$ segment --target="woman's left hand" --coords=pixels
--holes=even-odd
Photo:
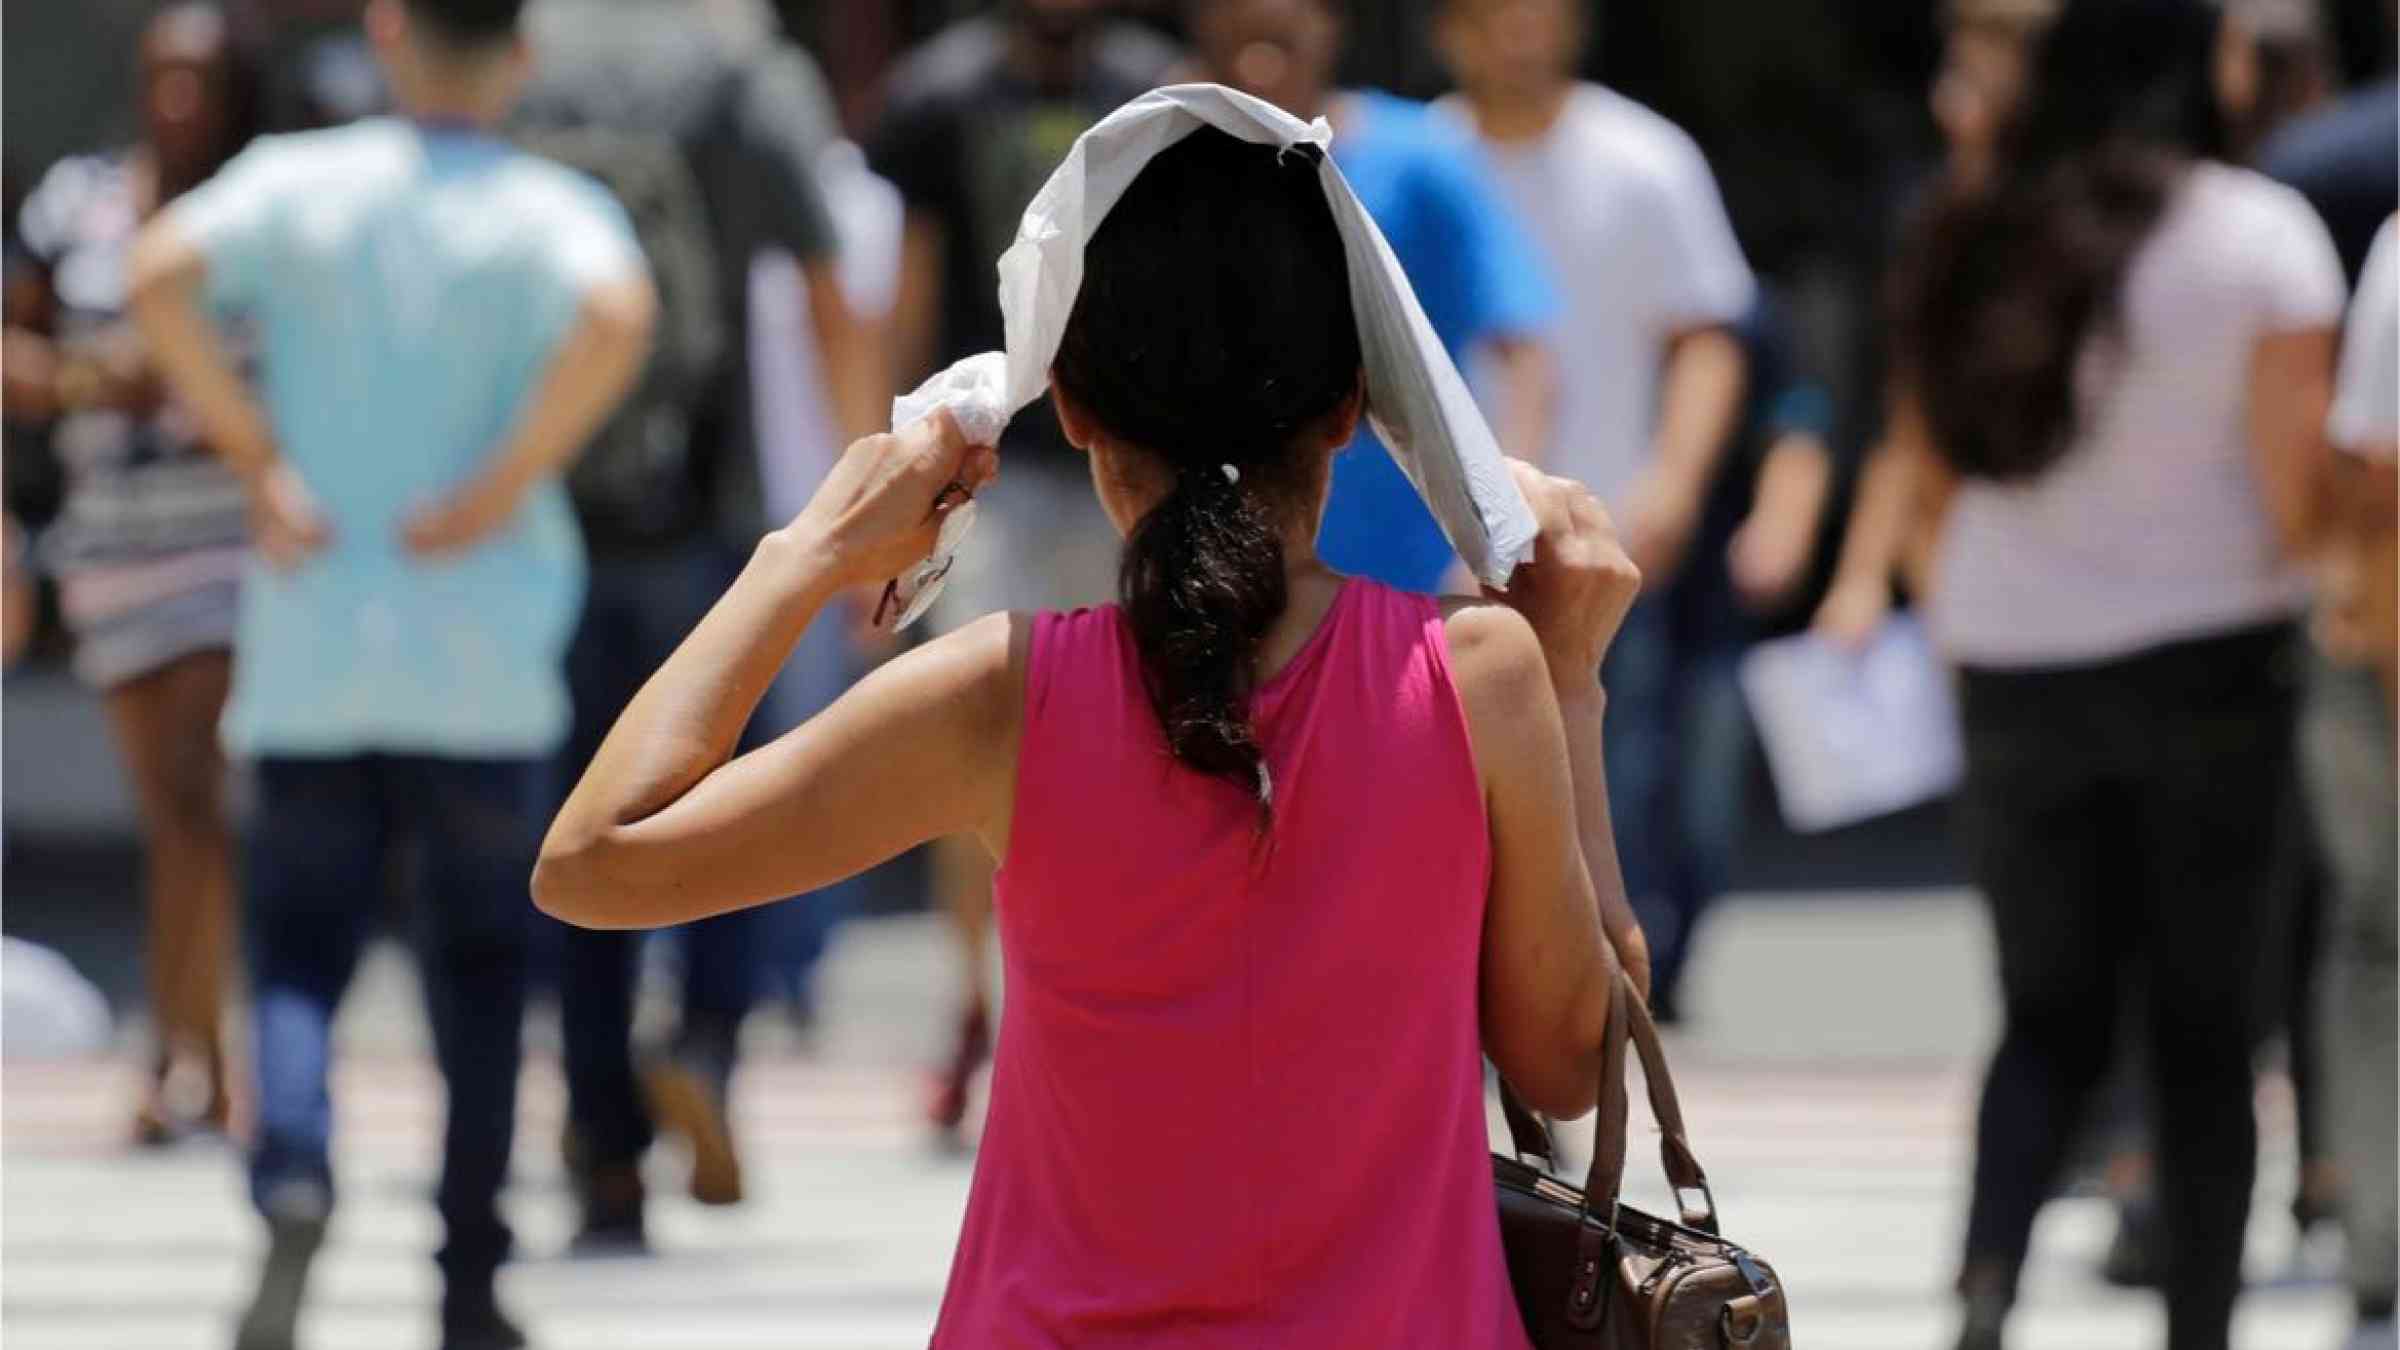
[[[943,516],[959,502],[977,491],[998,474],[998,455],[993,447],[970,445],[947,410],[939,410],[895,432],[864,437],[849,446],[798,518],[780,532],[818,559],[827,570],[824,580],[838,587],[878,585],[900,574],[933,551]]]

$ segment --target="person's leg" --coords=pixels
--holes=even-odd
[[[2237,1297],[2256,1158],[2254,1032],[2264,1011],[2277,824],[2287,800],[2295,709],[2273,645],[2228,640],[2156,658],[2142,728],[2150,748],[2136,793],[2136,838],[2142,859],[2141,922],[2157,1154],[2157,1194],[2170,1350],[2225,1350]]]
[[[1638,600],[1610,647],[1600,676],[1609,701],[1604,733],[1608,790],[1625,888],[1647,940],[1653,966],[1653,1004],[1672,1001],[1671,973],[1679,969],[1684,942],[1683,917],[1669,894],[1675,853],[1672,778],[1678,751],[1675,741],[1675,663],[1665,596]]]
[[[215,1128],[225,1127],[230,1105],[222,1042],[222,1021],[233,937],[233,843],[222,794],[226,763],[217,739],[217,723],[229,687],[229,654],[212,649],[183,657],[163,668],[110,689],[103,700],[143,824],[149,917],[148,966],[152,1013],[158,1034],[158,1076],[137,1120],[137,1134],[148,1142],[169,1138],[179,1126],[179,1111],[166,1098],[168,1072],[181,1061],[204,1073],[208,1097],[200,1118]]]
[[[1987,1072],[1977,1122],[1977,1152],[1960,1287],[1969,1301],[1968,1345],[1998,1345],[1998,1320],[2011,1300],[2035,1222],[2113,1048],[2131,888],[2137,881],[2122,856],[2123,802],[2072,730],[2076,719],[2057,716],[2081,690],[2039,677],[1969,675],[1964,684],[1968,770],[1961,806],[1970,871],[1988,903],[1995,936],[2004,1013],[2004,1034]]]
[[[639,1246],[643,1236],[643,1201],[638,1162],[652,1141],[652,1125],[642,1105],[631,1046],[641,934],[555,925],[564,1068],[568,1087],[568,1169],[577,1184],[583,1209],[581,1244],[591,1247]],[[585,612],[569,649],[566,665],[575,723],[554,783],[561,792],[579,776],[611,724],[649,673],[638,650],[641,564],[596,557],[592,569]]]
[[[993,880],[996,866],[979,841],[971,836],[955,836],[935,841],[933,857],[939,893],[960,947],[958,1037],[951,1058],[941,1073],[929,1114],[936,1131],[946,1138],[953,1137],[963,1124],[972,1077],[991,1053],[992,1027],[987,983],[993,927]]]
[[[2341,1209],[2350,1285],[2362,1319],[2388,1322],[2393,1314],[2396,1268],[2400,1268],[2400,1214],[2396,1214],[2395,1156],[2400,1154],[2400,1047],[2394,1044],[2400,1021],[2400,876],[2394,869],[2400,850],[2400,784],[2395,781],[2394,730],[2385,694],[2371,670],[2321,666],[2312,675],[2304,737],[2308,781],[2332,879],[2331,909],[2325,929],[2321,1023],[2330,1071],[2324,1082],[2331,1147],[2344,1175]]]
[[[425,857],[421,959],[429,1017],[449,1097],[438,1202],[447,1236],[438,1258],[445,1280],[443,1320],[447,1345],[509,1344],[494,1299],[494,1277],[512,1239],[499,1209],[515,1128],[526,974],[533,910],[526,890],[552,790],[549,765],[541,761],[409,758],[397,764],[409,790],[412,824],[423,831]]]
[[[681,927],[684,987],[681,1022],[672,1048],[647,1066],[643,1079],[649,1103],[663,1129],[684,1139],[691,1153],[690,1193],[704,1205],[738,1204],[744,1195],[741,1165],[729,1118],[730,1083],[738,1059],[740,1030],[756,998],[763,972],[769,910],[750,908]]]
[[[2326,920],[2332,885],[2296,754],[2288,788],[2287,826],[2279,838],[2272,890],[2277,902],[2274,949],[2281,956],[2273,1018],[2260,1019],[2260,1033],[2282,1031],[2296,1119],[2297,1167],[2291,1212],[2303,1235],[2319,1221],[2333,1219],[2338,1209],[2340,1177],[2329,1126],[2322,1029],[2315,1013],[2321,1001]]]
[[[648,1056],[641,1076],[646,1102],[659,1130],[682,1139],[693,1159],[688,1191],[702,1204],[733,1205],[743,1198],[742,1170],[729,1116],[730,1084],[738,1059],[740,1029],[757,997],[765,968],[767,928],[762,910],[749,909],[682,926],[675,932],[682,958],[682,1003],[677,1034],[665,1052]],[[743,560],[713,539],[700,539],[655,561],[634,593],[639,602],[632,624],[640,636],[636,652],[645,670],[666,658],[738,576]],[[752,749],[763,740],[764,715],[745,730],[738,748]]]
[[[1738,649],[1729,645],[1698,648],[1679,664],[1675,783],[1677,857],[1670,873],[1669,896],[1680,916],[1673,968],[1654,968],[1654,1006],[1663,1006],[1671,1014],[1680,1011],[1680,988],[1689,966],[1695,935],[1709,905],[1727,886],[1743,826],[1750,728],[1738,681]]]
[[[236,1342],[240,1350],[288,1350],[308,1271],[334,1200],[329,1148],[333,1113],[327,1083],[334,1014],[380,906],[390,803],[381,765],[369,758],[268,758],[256,764],[258,793],[247,853],[248,926],[253,959],[254,1068],[257,1081],[257,1135],[251,1158],[251,1196],[269,1225],[270,1248]]]

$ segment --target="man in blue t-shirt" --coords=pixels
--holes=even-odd
[[[522,0],[370,0],[365,25],[405,116],[263,140],[161,214],[135,246],[132,307],[161,372],[249,493],[257,553],[245,575],[225,739],[256,766],[259,794],[245,880],[252,945],[259,1118],[251,1181],[271,1242],[238,1350],[285,1350],[333,1200],[327,1075],[332,1017],[375,916],[389,859],[405,845],[422,849],[423,980],[450,1107],[440,1188],[444,1350],[488,1350],[525,1343],[494,1300],[494,1274],[511,1241],[497,1206],[512,1140],[530,915],[526,882],[551,797],[547,767],[570,724],[562,658],[583,595],[584,553],[558,474],[629,386],[645,356],[655,297],[624,214],[597,184],[491,136],[529,68],[516,26]],[[208,319],[211,308],[244,313],[255,335],[262,397],[254,399]]]
[[[1537,462],[1549,436],[1556,374],[1545,339],[1556,310],[1552,285],[1539,254],[1492,185],[1472,139],[1418,104],[1372,90],[1339,91],[1331,83],[1342,40],[1342,20],[1335,0],[1195,0],[1188,18],[1202,77],[1242,89],[1304,118],[1326,117],[1334,132],[1332,156],[1391,246],[1438,337],[1461,367],[1477,375],[1502,450]],[[1318,542],[1319,555],[1333,568],[1423,593],[1438,589],[1453,571],[1456,556],[1415,490],[1369,430],[1362,428],[1358,441],[1335,461],[1332,488]]]

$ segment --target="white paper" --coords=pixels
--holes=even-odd
[[[1784,819],[1795,831],[1814,832],[1851,824],[1940,797],[1955,788],[1963,772],[1963,750],[1951,678],[1916,621],[1895,615],[1858,651],[1808,633],[1756,644],[1742,659],[1740,679],[1769,764]]]
[[[1215,84],[1184,84],[1154,90],[1127,103],[1086,131],[1025,210],[1015,241],[997,263],[1006,351],[968,357],[895,402],[893,424],[900,427],[937,407],[948,406],[971,440],[989,444],[1015,413],[1041,396],[1080,287],[1084,247],[1102,220],[1152,157],[1204,125],[1259,145],[1330,147],[1332,132],[1324,118],[1306,123],[1261,100]],[[1502,588],[1516,565],[1530,558],[1537,526],[1460,374],[1438,340],[1385,240],[1328,154],[1319,161],[1319,175],[1344,246],[1365,371],[1368,417],[1380,439],[1427,503],[1454,548],[1484,583]]]

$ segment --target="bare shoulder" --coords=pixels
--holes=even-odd
[[[1451,668],[1467,718],[1469,734],[1486,788],[1491,785],[1495,770],[1505,772],[1542,739],[1543,732],[1559,719],[1542,647],[1530,624],[1519,612],[1500,602],[1477,598],[1444,598],[1441,602]]]
[[[1034,615],[1004,611],[985,615],[895,658],[886,668],[913,666],[925,681],[943,692],[983,727],[1013,733],[1019,716],[1034,627]]]
[[[1528,676],[1547,679],[1540,642],[1523,614],[1503,603],[1483,598],[1441,597],[1440,602],[1453,670],[1461,686],[1503,684]]]

